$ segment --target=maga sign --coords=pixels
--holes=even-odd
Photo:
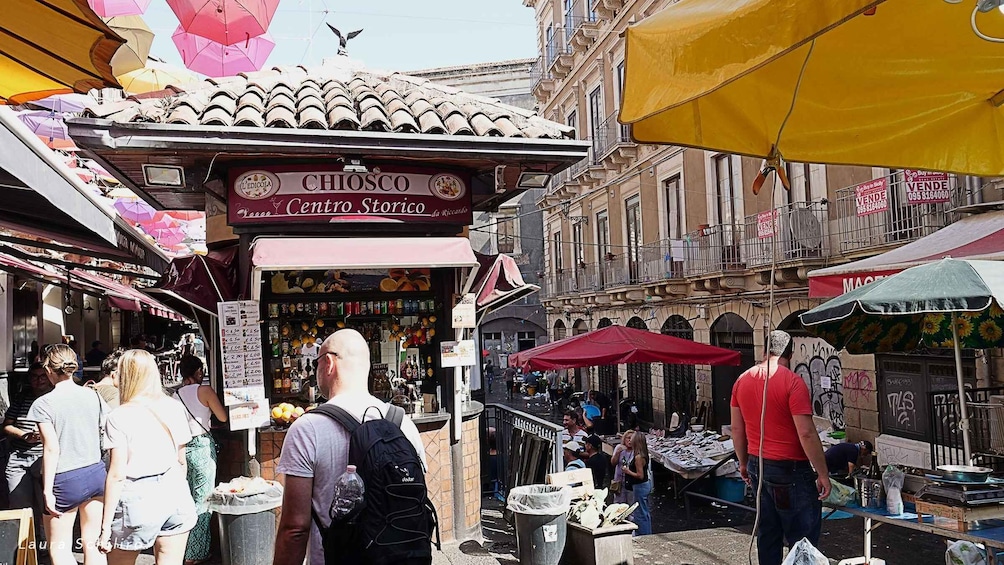
[[[438,223],[465,225],[472,223],[472,202],[468,176],[451,172],[429,172],[411,169],[389,170],[375,169],[371,172],[351,172],[331,170],[306,170],[301,167],[243,170],[232,173],[228,206],[228,220],[231,225],[277,223],[291,220],[312,223],[357,222]]]

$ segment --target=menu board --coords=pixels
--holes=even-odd
[[[253,403],[265,400],[264,373],[261,327],[259,323],[259,303],[254,301],[219,302],[218,307],[222,360],[223,364],[224,402],[226,406]]]

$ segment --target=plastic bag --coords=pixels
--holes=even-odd
[[[567,513],[569,509],[572,495],[571,487],[565,486],[543,485],[529,485],[525,486],[514,487],[510,490],[507,502],[507,509],[513,512],[526,515],[534,515],[555,516]]]
[[[901,490],[905,480],[905,474],[902,470],[890,464],[883,473],[883,483],[886,493],[886,508],[888,513],[892,515],[901,515],[903,512],[903,503]]]
[[[792,547],[781,565],[829,565],[829,560],[805,538],[803,538],[797,542]]]
[[[831,481],[831,490],[829,494],[822,504],[830,507],[847,506],[856,505],[857,491],[851,487],[835,481]]]
[[[218,485],[207,499],[208,510],[221,514],[234,515],[246,515],[271,510],[282,505],[283,488],[279,483],[258,478],[238,477],[232,481]]]
[[[988,565],[984,551],[979,546],[968,541],[959,540],[949,544],[945,557],[945,561],[946,565]]]

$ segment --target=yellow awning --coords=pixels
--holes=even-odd
[[[1004,44],[979,39],[970,23],[976,0],[953,4],[941,0],[683,0],[628,28],[624,92],[619,121],[633,124],[633,135],[640,142],[671,144],[765,157],[776,142],[781,155],[789,161],[925,169],[989,176],[1004,175],[1004,110]],[[1004,38],[1004,14],[996,10],[975,14],[978,29],[986,35]]]
[[[89,7],[86,0],[3,0],[3,14],[0,18],[0,100],[19,103],[55,94],[73,91],[84,92],[94,88],[119,87],[111,71],[110,60],[124,40],[107,27]]]

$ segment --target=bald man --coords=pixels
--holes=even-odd
[[[285,438],[277,471],[284,476],[285,490],[273,561],[273,565],[301,565],[309,547],[309,564],[323,565],[325,561],[319,529],[312,519],[312,509],[323,522],[324,528],[329,526],[334,483],[345,472],[349,453],[349,433],[338,423],[327,417],[301,417],[293,423]],[[351,329],[341,329],[327,338],[318,351],[317,378],[318,386],[330,403],[347,410],[359,420],[382,418],[390,406],[368,393],[367,385],[370,368],[370,349],[361,334]],[[412,443],[425,466],[424,448],[418,430],[410,418],[404,418],[401,427],[403,434]]]

